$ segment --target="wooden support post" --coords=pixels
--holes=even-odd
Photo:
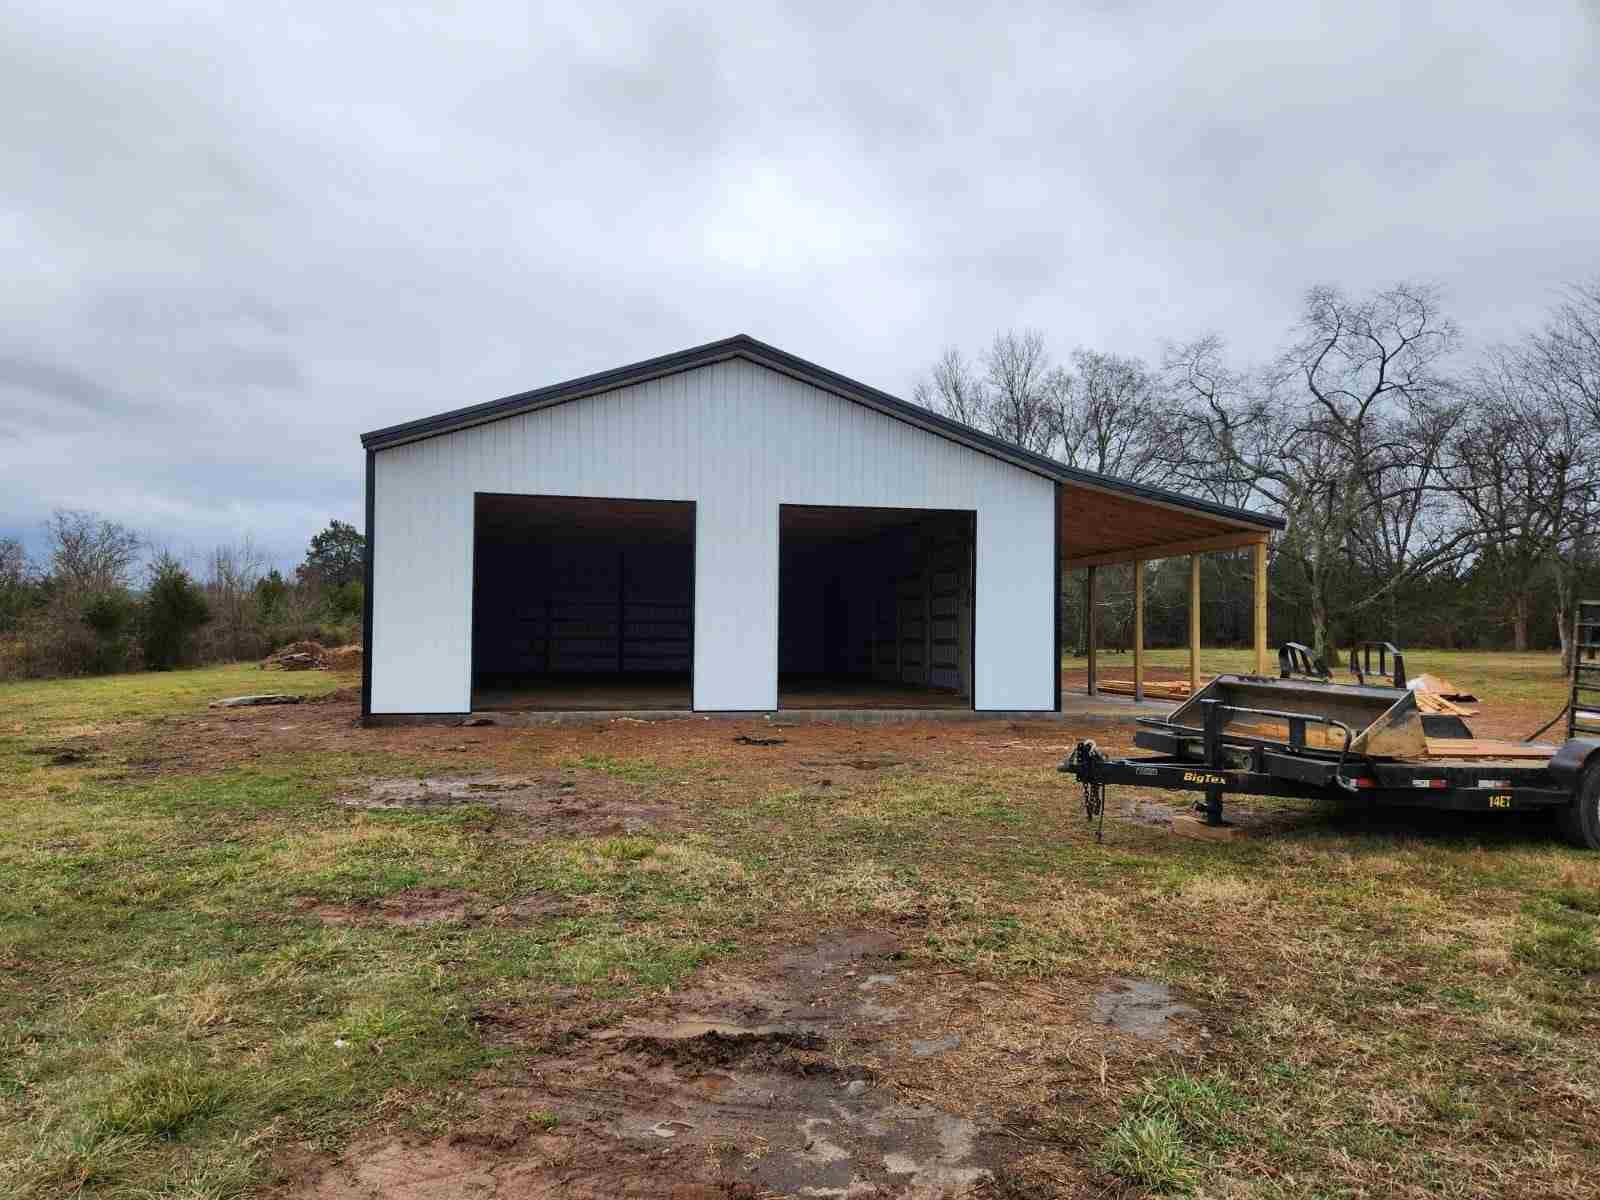
[[[1093,696],[1098,693],[1097,674],[1097,654],[1098,638],[1096,621],[1098,597],[1098,567],[1087,567],[1086,594],[1086,612],[1087,694]]]
[[[1145,600],[1145,562],[1137,559],[1133,565],[1133,579],[1134,599],[1132,644],[1135,702],[1144,700],[1144,640]]]
[[[1253,551],[1254,569],[1254,631],[1255,671],[1256,675],[1266,675],[1268,662],[1267,642],[1268,638],[1267,544],[1264,539],[1255,544]]]
[[[1200,556],[1196,554],[1190,557],[1189,604],[1189,681],[1191,692],[1199,689],[1199,658],[1201,634],[1200,593]]]

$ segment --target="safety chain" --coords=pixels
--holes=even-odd
[[[1098,845],[1103,841],[1106,784],[1102,782],[1085,780],[1082,784],[1084,810],[1087,822],[1095,826],[1095,840]],[[1085,740],[1076,746],[1069,761],[1074,765],[1085,769],[1089,767],[1094,758],[1098,757],[1096,744],[1091,740]]]

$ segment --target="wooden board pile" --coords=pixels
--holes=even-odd
[[[1433,675],[1424,673],[1410,681],[1409,686],[1415,694],[1419,710],[1426,714],[1465,717],[1476,715],[1477,709],[1461,707],[1462,703],[1476,702],[1477,697],[1461,690],[1449,681]]]
[[[1144,685],[1144,694],[1146,699],[1180,701],[1187,700],[1192,694],[1192,690],[1187,680],[1167,681],[1147,680]],[[1134,681],[1119,679],[1108,679],[1098,682],[1098,690],[1106,694],[1131,696],[1135,694]],[[1209,681],[1209,677],[1201,680],[1202,687]]]

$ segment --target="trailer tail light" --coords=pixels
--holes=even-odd
[[[1449,787],[1448,780],[1441,778],[1432,778],[1430,779],[1415,779],[1411,781],[1413,787],[1423,789],[1443,790]]]
[[[1356,788],[1375,788],[1377,784],[1376,780],[1370,777],[1358,777],[1354,780]]]

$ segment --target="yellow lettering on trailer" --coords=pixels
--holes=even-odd
[[[1491,808],[1510,808],[1512,804],[1512,795],[1503,793],[1501,794],[1493,794],[1488,797],[1488,806]]]
[[[1184,782],[1195,783],[1206,785],[1225,785],[1228,781],[1227,776],[1194,772],[1185,772],[1183,776]]]

